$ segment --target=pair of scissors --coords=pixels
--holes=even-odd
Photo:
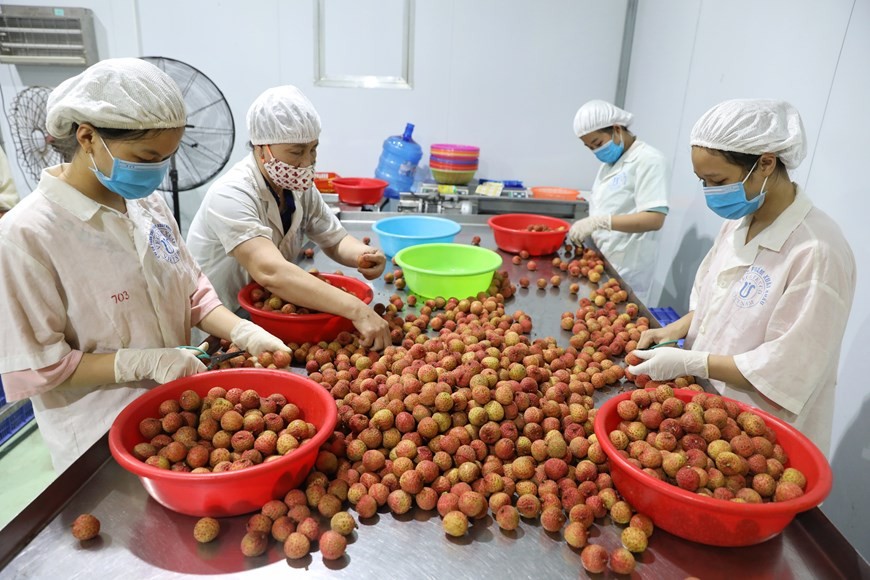
[[[207,370],[212,370],[225,361],[246,354],[246,351],[242,350],[234,352],[211,355],[204,349],[202,345],[198,346],[183,345],[176,348],[198,351],[196,355],[197,358],[207,365]]]
[[[670,341],[666,341],[659,343],[655,344],[649,347],[649,351],[650,350],[663,346],[665,346],[675,344],[677,344],[681,341],[677,340],[668,340]]]

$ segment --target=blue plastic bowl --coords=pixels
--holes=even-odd
[[[461,225],[451,220],[443,218],[426,216],[398,216],[380,220],[374,224],[373,229],[378,235],[382,249],[387,256],[392,257],[404,248],[429,243],[453,243],[455,236],[461,231]]]

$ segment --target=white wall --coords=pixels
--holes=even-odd
[[[692,125],[705,110],[723,99],[743,97],[785,98],[800,109],[809,138],[807,158],[792,178],[805,186],[814,202],[838,221],[854,252],[858,266],[858,287],[841,354],[832,448],[835,486],[823,509],[865,557],[870,557],[870,529],[866,520],[870,504],[865,488],[870,480],[870,391],[860,366],[870,353],[858,330],[870,324],[870,237],[866,223],[870,205],[862,180],[870,113],[867,105],[870,94],[870,1],[836,0],[822,3],[811,0],[704,2],[687,3],[677,0],[641,2],[634,43],[626,107],[636,115],[636,134],[673,157],[672,208],[662,233],[656,281],[662,296],[658,302],[686,313],[694,273],[722,222],[707,209],[690,162],[688,140]]]
[[[413,90],[327,88],[314,86],[314,2],[310,0],[226,0],[218,3],[210,0],[69,0],[71,4],[93,8],[98,23],[100,57],[149,55],[171,57],[191,64],[209,76],[224,93],[234,114],[237,136],[231,164],[246,154],[245,112],[252,101],[266,87],[289,83],[298,85],[316,105],[324,123],[317,168],[346,175],[373,175],[384,138],[403,131],[406,122],[416,123],[415,139],[426,149],[432,142],[457,142],[481,146],[480,177],[524,180],[527,185],[551,185],[589,188],[598,165],[572,134],[572,118],[579,105],[592,98],[614,98],[626,2],[551,1],[546,11],[523,0],[417,0],[414,36]],[[28,83],[13,66],[0,64],[0,82],[7,100]],[[182,192],[182,224],[186,228],[205,191]],[[55,84],[78,69],[51,67],[38,69],[41,84]],[[5,145],[11,149],[6,118],[1,119]],[[17,181],[23,193],[30,191],[17,173]]]
[[[103,59],[109,56],[118,57],[139,56],[139,42],[134,0],[89,0],[85,2],[77,0],[55,0],[52,5],[58,7],[83,7],[93,10],[98,53]],[[9,159],[14,179],[20,194],[24,197],[30,190],[27,180],[19,167],[6,116],[17,93],[29,86],[43,86],[54,87],[65,79],[82,71],[84,67],[68,67],[25,65],[14,66],[0,63],[0,88],[2,92],[5,109],[0,116],[0,129],[2,133],[3,147]],[[39,3],[26,0],[4,0],[3,4],[12,5],[40,5]],[[30,181],[35,185],[35,181],[31,177]]]
[[[425,149],[434,142],[470,143],[481,147],[480,177],[524,180],[529,185],[556,185],[589,188],[597,165],[573,136],[571,125],[575,110],[590,98],[614,97],[626,2],[557,0],[545,11],[523,0],[498,1],[417,0],[414,35],[413,90],[331,88],[314,86],[314,4],[311,0],[250,2],[231,0],[217,4],[209,1],[152,0],[138,3],[143,53],[172,56],[202,69],[224,91],[236,118],[237,140],[234,160],[245,154],[246,131],[243,117],[250,103],[266,87],[288,83],[298,85],[317,107],[324,123],[317,167],[344,175],[373,175],[384,138],[402,132],[406,122],[416,123],[415,138]],[[591,46],[601,51],[591,58]]]

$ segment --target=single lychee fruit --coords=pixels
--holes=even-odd
[[[499,526],[502,530],[509,531],[515,530],[519,524],[519,513],[516,508],[510,505],[503,505],[496,513],[496,520]]]
[[[304,534],[297,532],[292,532],[287,538],[284,543],[284,552],[286,557],[290,559],[299,559],[305,557],[310,552],[310,541]]]
[[[250,533],[251,532],[270,533],[273,521],[269,517],[262,514],[254,514],[249,519],[246,525],[246,531]]]
[[[581,548],[587,545],[588,539],[588,532],[586,526],[578,521],[570,523],[565,527],[564,534],[564,538],[569,545],[575,548]]]
[[[258,532],[248,532],[243,537],[241,543],[241,550],[244,556],[249,557],[256,557],[262,555],[268,547],[268,536],[266,533]]]
[[[787,501],[791,499],[794,499],[803,495],[803,491],[799,485],[790,481],[781,481],[777,484],[774,496],[774,501],[778,502]]]
[[[356,523],[352,515],[345,511],[335,513],[330,522],[330,525],[332,530],[344,536],[351,534],[356,527]]]
[[[445,515],[442,523],[444,531],[449,535],[455,537],[460,537],[464,536],[468,528],[468,519],[466,515],[460,511],[451,511]]]
[[[72,534],[77,539],[81,541],[89,540],[99,535],[101,525],[99,520],[94,516],[90,514],[82,514],[75,519],[71,527]]]
[[[788,467],[783,472],[781,476],[780,481],[796,483],[802,490],[805,490],[807,482],[805,475],[797,469],[792,467]]]
[[[378,504],[374,497],[370,495],[365,495],[360,497],[355,506],[355,508],[360,519],[366,519],[374,516],[377,512]]]
[[[628,524],[632,516],[632,511],[630,505],[624,501],[617,501],[611,506],[610,513],[611,519],[618,524]]]
[[[562,528],[566,520],[565,512],[559,507],[547,507],[541,514],[541,524],[544,529],[549,532],[559,532]]]
[[[341,534],[332,530],[328,530],[322,534],[319,540],[319,548],[324,560],[336,560],[344,556],[347,544],[346,538]]]
[[[647,537],[651,536],[654,530],[654,524],[651,518],[643,514],[638,513],[631,517],[629,524],[630,527],[634,527],[640,529],[645,533]]]
[[[583,566],[586,571],[595,574],[601,573],[606,569],[609,558],[607,550],[602,546],[595,544],[590,544],[585,547],[581,553],[581,561]]]
[[[220,526],[219,521],[214,518],[208,517],[204,517],[197,521],[194,528],[193,535],[197,542],[206,543],[213,541],[218,535],[220,531]]]
[[[315,541],[320,535],[320,531],[318,521],[311,517],[307,517],[298,524],[296,531],[303,534],[311,541]]]
[[[290,534],[295,532],[296,525],[288,516],[281,516],[274,521],[271,530],[272,537],[277,541],[282,544],[286,541]]]
[[[635,568],[635,559],[632,553],[625,548],[616,548],[611,552],[609,566],[614,573],[628,575],[632,574]]]
[[[633,527],[627,527],[622,531],[621,540],[623,544],[629,551],[637,553],[643,552],[647,548],[648,540],[646,533],[641,529]]]

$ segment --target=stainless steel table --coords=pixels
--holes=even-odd
[[[568,547],[558,534],[547,533],[535,522],[524,521],[516,533],[504,534],[490,517],[474,524],[465,539],[446,538],[438,514],[415,511],[399,518],[383,510],[373,521],[362,522],[353,536],[345,558],[336,562],[324,562],[317,551],[303,561],[288,563],[276,543],[261,558],[243,558],[239,549],[247,516],[223,519],[221,536],[210,545],[197,545],[191,534],[196,518],[171,513],[151,499],[137,479],[109,458],[105,437],[0,534],[0,578],[176,578],[204,574],[217,578],[384,578],[400,579],[493,577],[550,579],[584,577],[578,552]],[[780,536],[755,547],[726,549],[695,544],[656,529],[647,551],[639,556],[636,577],[649,578],[836,578],[870,578],[870,568],[817,508],[800,515]],[[567,279],[560,290],[520,289],[509,310],[523,309],[533,317],[533,336],[556,336],[564,343],[570,335],[558,327],[561,312],[576,309],[576,298],[569,295]],[[68,532],[73,518],[86,511],[102,519],[102,536],[80,545]],[[486,247],[495,247],[484,216],[453,216],[464,225],[457,241],[466,242],[478,234]],[[610,549],[618,547],[621,528],[605,520],[594,524],[591,540]],[[341,217],[350,231],[359,238],[370,234],[372,218],[392,215],[344,212]],[[514,282],[524,275],[533,280],[553,275],[550,260],[540,258],[538,272],[530,273],[523,266],[514,266],[505,253],[505,266]],[[313,260],[302,260],[301,265],[331,272],[338,268],[319,253]],[[375,280],[376,300],[383,300],[396,290]],[[620,390],[614,386],[595,394],[602,401]],[[581,296],[590,292],[588,286],[581,288]]]

